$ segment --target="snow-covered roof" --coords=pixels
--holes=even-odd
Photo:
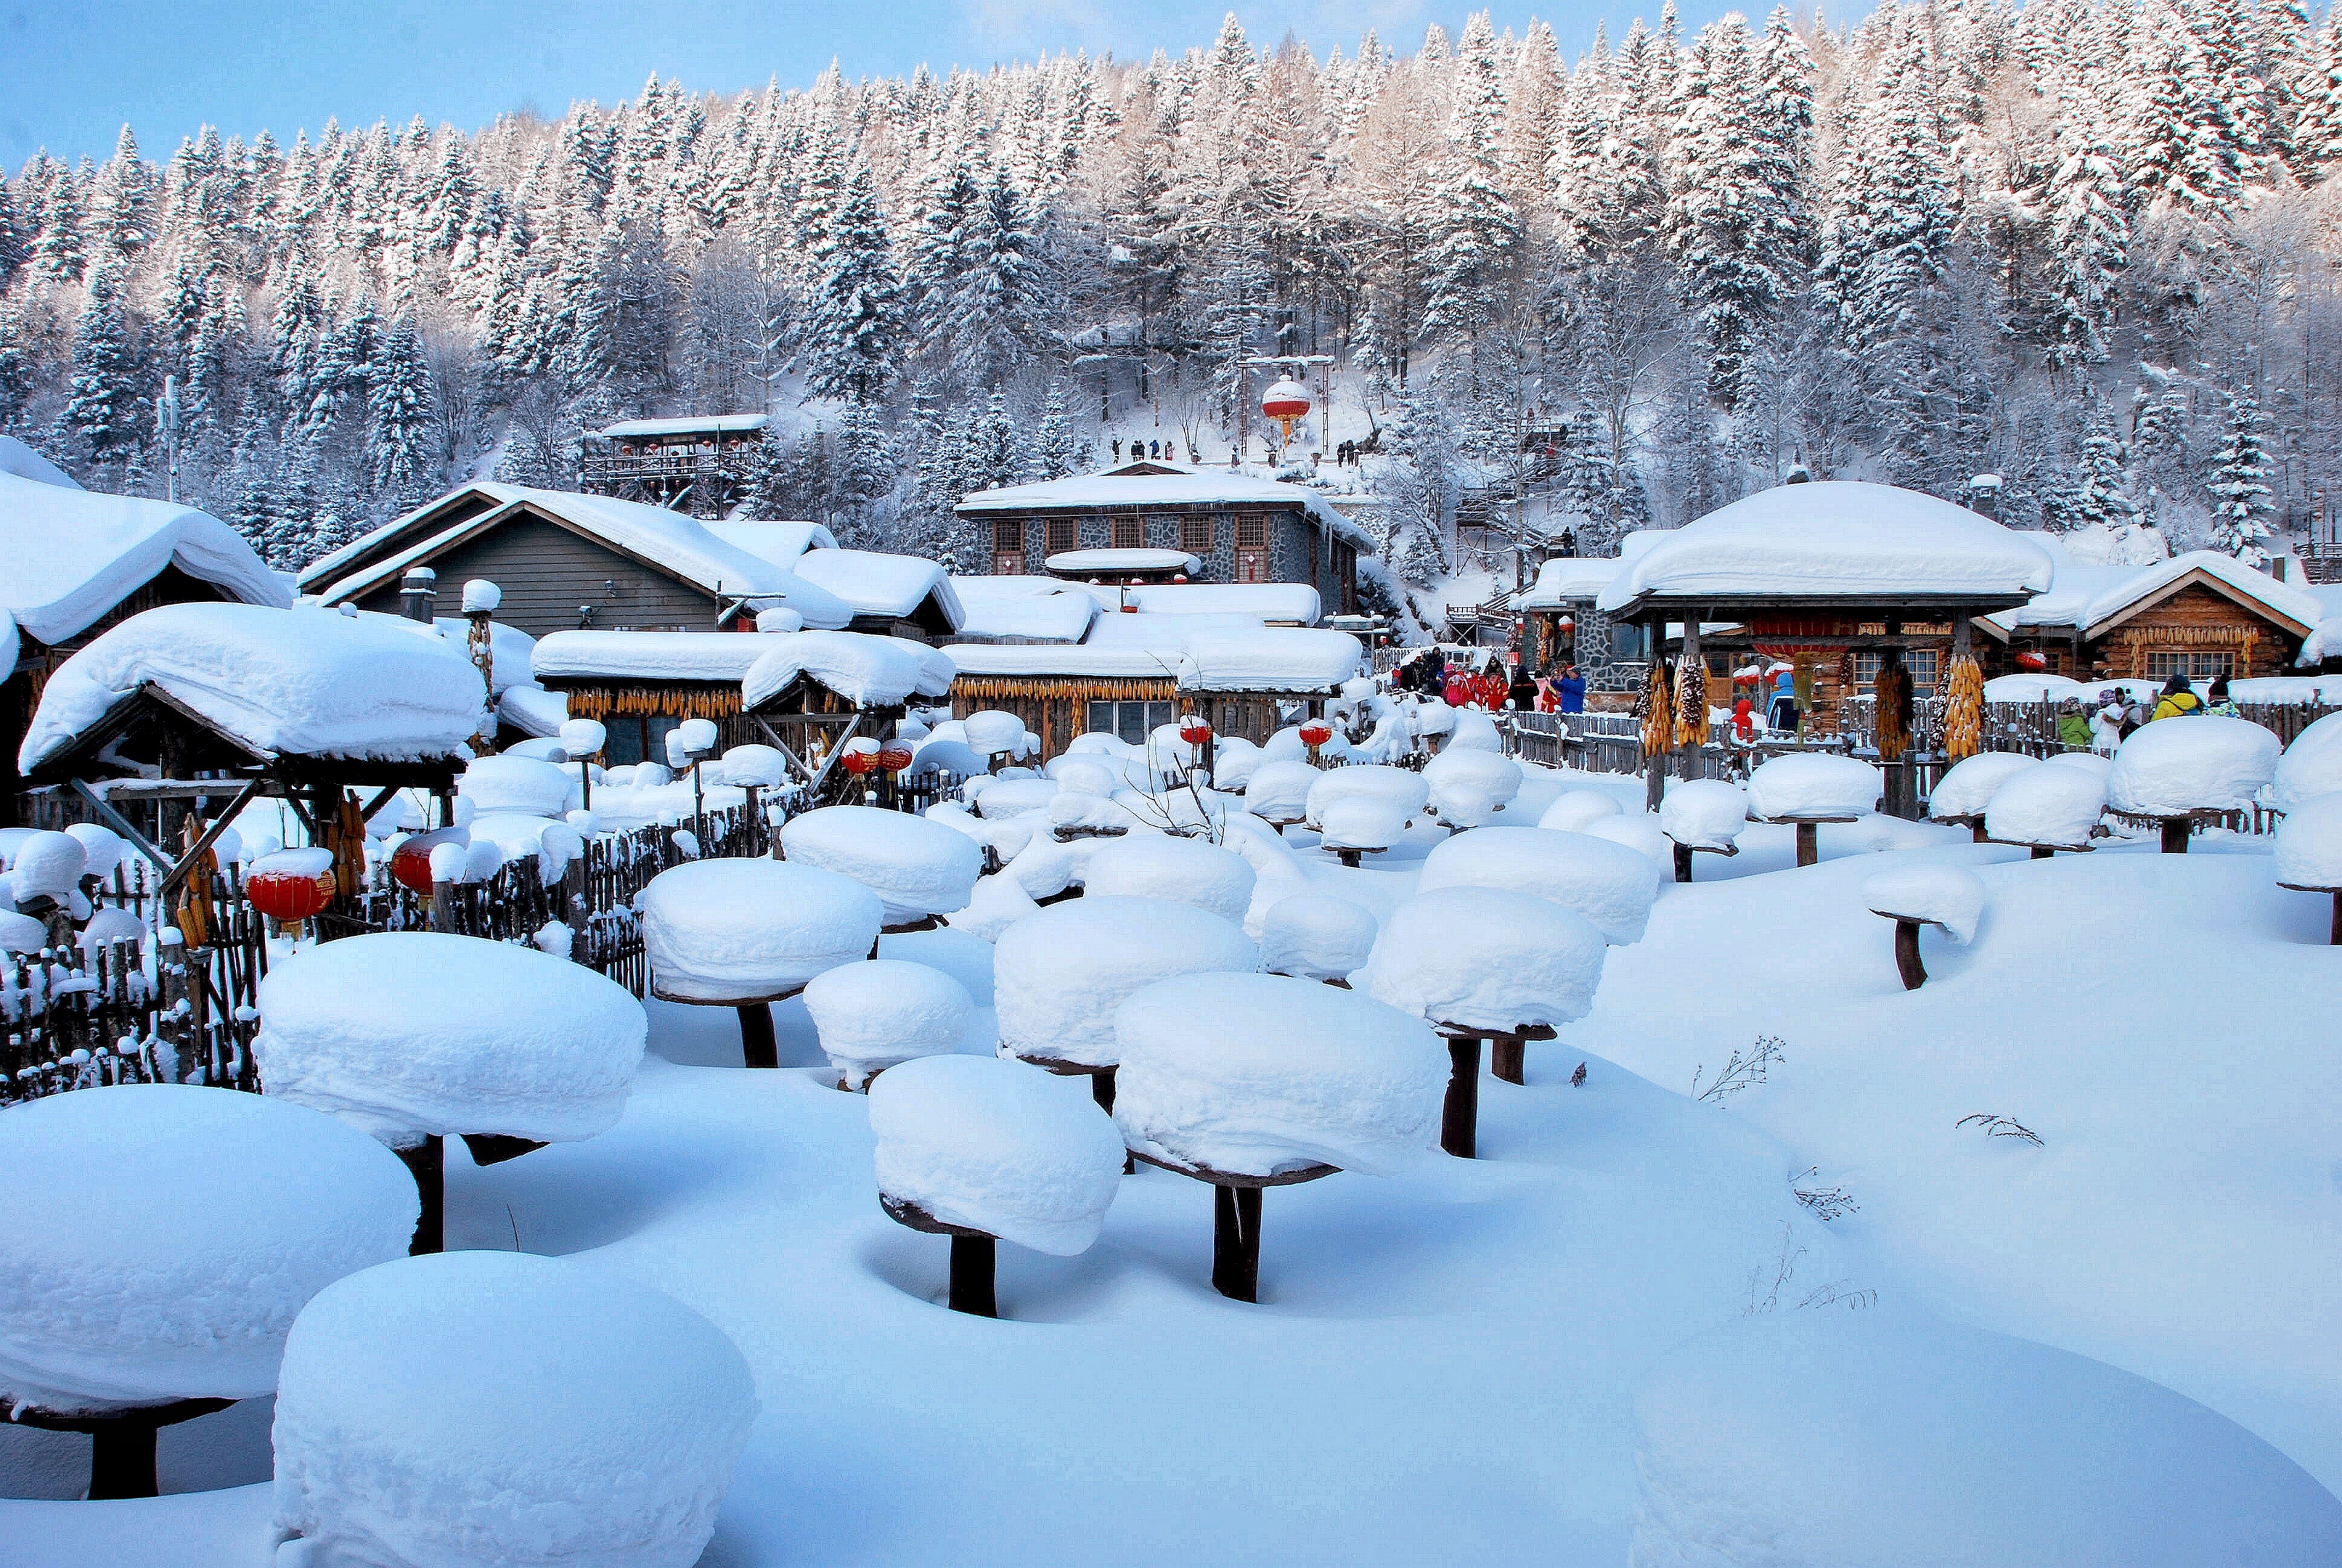
[[[1120,549],[1104,548],[1074,550],[1049,554],[1044,562],[1047,571],[1072,577],[1126,572],[1184,572],[1191,574],[1201,570],[1200,559],[1191,554],[1169,549],[1140,548]]]
[[[726,684],[740,681],[776,641],[773,634],[565,630],[538,640],[532,656],[532,670],[538,680],[592,681],[605,679],[702,682]]]
[[[2052,558],[2037,542],[1964,508],[1917,492],[1867,482],[1827,481],[1777,486],[1726,505],[1671,534],[1630,564],[1602,590],[1596,604],[1606,611],[1619,610],[1652,595],[1673,599],[1694,595],[1723,602],[1743,597],[1880,603],[1930,598],[2018,600],[2050,586]]]
[[[615,423],[593,434],[605,438],[643,438],[706,433],[741,433],[761,431],[769,425],[769,416],[763,414],[731,414],[626,420]]]
[[[19,760],[27,773],[64,748],[144,685],[150,684],[260,753],[395,762],[458,755],[483,722],[485,695],[477,669],[431,629],[383,615],[346,615],[315,606],[187,604],[161,606],[132,617],[71,656],[49,679],[25,735]]]
[[[2110,622],[2195,580],[2243,597],[2277,620],[2289,622],[2306,631],[2319,624],[2326,608],[2316,596],[2217,552],[2193,551],[2144,566],[2092,566],[2059,558],[2051,587],[2027,603],[1987,617],[2004,629],[2026,626],[2079,626],[2086,637],[2098,635]]]
[[[762,637],[766,648],[743,678],[743,704],[751,709],[785,690],[802,674],[859,706],[892,706],[916,694],[940,698],[948,694],[955,666],[947,653],[903,638],[823,630]]]
[[[70,490],[84,488],[66,473],[35,450],[15,437],[0,434],[0,474],[11,475]]]
[[[970,641],[1078,643],[1088,634],[1100,612],[1096,600],[1079,587],[1046,577],[1010,575],[955,578],[953,585],[965,612],[958,635]]]
[[[1183,648],[1190,638],[1202,632],[1243,633],[1260,629],[1263,622],[1252,615],[1227,614],[1152,614],[1134,611],[1102,614],[1089,634],[1089,644],[1139,645],[1176,651]]]
[[[975,676],[1037,677],[1055,676],[1175,679],[1181,670],[1178,652],[1138,644],[955,644],[941,650],[961,674]]]
[[[107,494],[0,472],[0,604],[25,635],[45,644],[61,644],[86,629],[169,565],[215,586],[243,604],[283,609],[293,598],[285,584],[230,526],[192,507],[150,499]]]
[[[1624,558],[1557,557],[1546,560],[1540,567],[1536,579],[1527,590],[1515,596],[1517,607],[1531,610],[1552,610],[1592,602],[1628,564]]]
[[[798,611],[810,627],[844,627],[854,613],[842,599],[787,569],[725,540],[694,519],[662,507],[602,496],[480,481],[453,492],[370,533],[304,570],[300,585],[329,604],[359,595],[459,541],[485,531],[526,507],[713,595],[744,595],[760,607],[785,604]],[[445,526],[434,525],[451,503],[474,495],[491,504]]]
[[[1365,549],[1373,549],[1373,540],[1356,521],[1342,514],[1315,488],[1236,472],[1151,461],[1118,470],[974,492],[963,497],[955,509],[963,514],[976,513],[1193,505],[1299,507],[1336,534]]]
[[[1193,689],[1215,692],[1330,692],[1357,674],[1365,659],[1361,644],[1349,634],[1325,629],[1265,628],[1251,631],[1200,633],[1187,640],[1181,685]]]
[[[703,525],[719,539],[774,564],[794,569],[798,557],[810,549],[837,549],[839,544],[831,531],[820,524],[806,521],[743,519],[709,520]]]
[[[949,631],[956,632],[966,621],[966,612],[943,565],[921,556],[831,548],[808,551],[796,560],[796,574],[841,599],[858,614],[908,618],[932,597]]]
[[[1216,584],[1151,584],[1128,587],[1125,592],[1141,614],[1240,615],[1262,622],[1289,623],[1304,626],[1314,625],[1321,616],[1321,603],[1316,588],[1307,584],[1263,583]]]

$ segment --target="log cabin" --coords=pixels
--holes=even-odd
[[[2158,682],[2184,674],[2199,686],[2216,677],[2255,678],[2287,674],[2324,611],[2316,596],[2224,554],[2199,550],[2143,566],[2091,565],[2060,556],[2053,586],[2027,604],[1982,618],[1984,664],[1990,675],[2027,669],[2078,680],[2141,679]]]

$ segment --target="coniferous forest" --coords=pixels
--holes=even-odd
[[[1999,474],[2004,520],[2054,528],[2154,522],[2172,543],[2249,556],[2329,515],[2341,475],[2342,32],[2294,0],[1937,0],[1883,5],[1864,20],[1731,15],[1686,36],[1669,8],[1616,37],[1497,33],[1484,13],[1401,54],[1371,34],[1350,48],[1248,39],[1233,15],[1210,44],[1135,62],[1066,55],[1016,67],[708,96],[653,77],[633,102],[464,129],[424,124],[192,138],[157,160],[125,126],[113,158],[70,166],[41,155],[0,184],[0,423],[99,489],[164,493],[155,404],[167,375],[183,389],[179,490],[291,567],[470,475],[571,485],[586,431],[624,415],[771,409],[753,504],[764,514],[828,518],[846,543],[943,553],[964,490],[1076,470],[1137,430],[1206,462],[1226,460],[1248,356],[1331,354],[1336,422],[1370,443],[1391,564],[1419,584],[1448,566],[1446,525],[1465,486],[1504,480],[1529,428],[1566,431],[1552,500],[1592,554],[1626,527],[1675,524],[1802,467],[1960,495],[1977,473]]]

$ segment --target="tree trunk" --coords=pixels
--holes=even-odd
[[[949,1288],[948,1303],[951,1310],[990,1318],[997,1317],[995,1286],[996,1240],[988,1235],[954,1235],[950,1239]]]
[[[1442,1149],[1455,1157],[1476,1158],[1477,1081],[1481,1056],[1481,1041],[1476,1037],[1450,1040],[1451,1078],[1444,1101],[1441,1142]]]
[[[1896,923],[1895,951],[1899,974],[1907,990],[1917,990],[1926,983],[1927,975],[1922,962],[1919,944],[1920,922],[1899,918]]]
[[[1246,1303],[1256,1303],[1260,1240],[1261,1188],[1216,1185],[1213,1285],[1223,1296]]]
[[[775,1028],[769,1004],[761,1002],[737,1006],[743,1046],[744,1064],[750,1069],[776,1069],[778,1065]]]

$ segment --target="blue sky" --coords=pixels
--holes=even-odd
[[[784,85],[809,84],[835,55],[849,76],[900,74],[919,65],[982,66],[1076,45],[1124,57],[1210,42],[1228,0],[833,0],[818,5],[749,0],[349,0],[322,6],[245,0],[0,0],[0,168],[13,172],[41,145],[65,159],[107,155],[123,122],[133,124],[149,157],[162,158],[204,122],[248,137],[265,126],[284,141],[335,115],[346,125],[423,117],[470,128],[525,104],[556,116],[576,97],[611,103],[632,95],[653,68],[695,90],[734,92],[777,77]],[[1400,0],[1303,0],[1235,6],[1256,42],[1275,42],[1290,28],[1320,51],[1337,42],[1349,53],[1367,25],[1410,51],[1430,20],[1459,32],[1466,8]],[[1641,10],[1656,23],[1659,0],[1566,0],[1536,8],[1573,55],[1606,15],[1616,35]],[[1678,0],[1687,29],[1731,7],[1720,0]],[[1497,25],[1524,26],[1531,6],[1495,5]]]

